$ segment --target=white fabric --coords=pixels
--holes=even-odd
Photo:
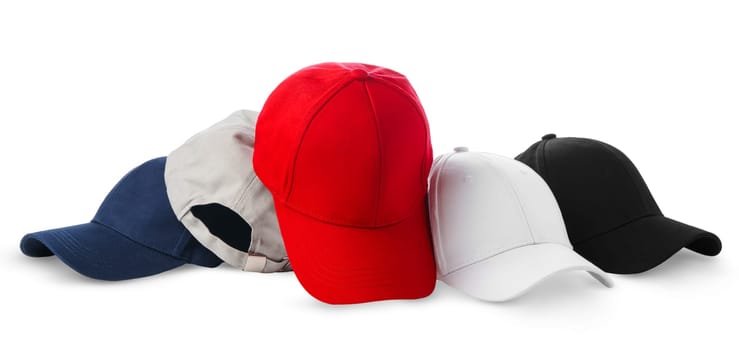
[[[586,271],[607,287],[613,286],[610,278],[599,269],[567,247],[559,244],[545,243],[543,244],[532,244],[512,249],[443,276],[441,280],[473,297],[488,301],[500,302],[512,299],[524,294],[529,290],[546,279],[563,272],[578,270]]]
[[[453,286],[473,294],[479,291],[478,298],[489,300],[505,300],[519,295],[543,278],[559,271],[582,269],[593,273],[607,286],[611,286],[610,277],[573,251],[567,235],[562,216],[553,194],[541,177],[525,165],[515,160],[487,153],[469,152],[465,147],[457,147],[454,152],[437,157],[432,166],[429,195],[431,228],[439,277]],[[536,251],[543,255],[533,259],[523,252]],[[506,262],[506,266],[497,265],[496,261]],[[491,278],[485,278],[485,271],[489,271]],[[495,283],[505,285],[496,287]]]

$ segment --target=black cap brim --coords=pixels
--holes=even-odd
[[[683,248],[687,248],[704,255],[715,256],[721,251],[722,245],[720,239],[714,234],[686,224],[661,216],[649,216],[620,227],[614,230],[574,244],[574,249],[584,257],[606,272],[620,274],[631,274],[644,272],[659,265]]]

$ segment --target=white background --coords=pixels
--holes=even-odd
[[[156,347],[206,349],[353,348],[521,348],[735,348],[739,289],[737,247],[737,119],[739,115],[739,9],[736,1],[448,1],[440,2],[370,1],[361,6],[348,1],[255,2],[251,1],[23,1],[0,2],[0,217],[3,223],[0,235],[0,349],[57,347],[130,349]],[[395,301],[336,307],[312,300],[292,274],[252,275],[224,266],[214,269],[188,266],[153,277],[117,283],[95,281],[79,275],[54,258],[34,259],[23,256],[17,246],[24,233],[89,221],[106,194],[124,173],[145,160],[167,154],[191,135],[241,108],[259,109],[272,89],[287,75],[307,65],[327,61],[356,61],[386,66],[408,75],[427,110],[436,155],[460,145],[513,157],[547,133],[595,138],[619,147],[635,162],[666,215],[719,234],[725,250],[713,259],[684,250],[656,269],[636,276],[614,276],[615,288],[608,290],[584,273],[568,273],[548,281],[517,301],[501,304],[479,302],[439,283],[432,297],[415,301]]]

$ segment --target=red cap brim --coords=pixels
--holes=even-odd
[[[408,218],[392,225],[375,228],[357,228],[330,224],[302,214],[290,208],[282,202],[275,200],[275,207],[289,259],[296,275],[306,291],[319,300],[331,304],[348,304],[393,299],[415,299],[428,296],[434,289],[436,281],[436,273],[429,233],[427,209],[425,205],[417,205],[417,210]]]

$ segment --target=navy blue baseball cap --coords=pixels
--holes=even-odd
[[[56,256],[71,268],[88,277],[104,280],[123,280],[154,275],[188,263],[209,267],[218,266],[222,261],[198,242],[178,220],[169,204],[164,178],[166,158],[162,157],[144,163],[125,175],[106,197],[90,223],[27,234],[21,239],[20,248],[25,255],[35,257]]]

